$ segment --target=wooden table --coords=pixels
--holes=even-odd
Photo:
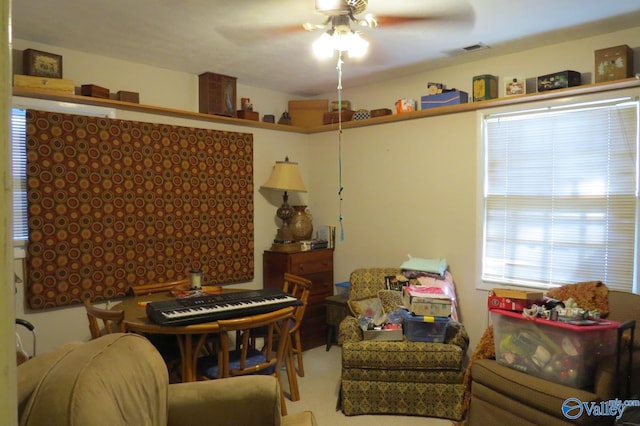
[[[217,321],[182,326],[166,325],[157,325],[147,318],[145,302],[152,302],[170,299],[174,297],[168,292],[161,292],[152,294],[137,296],[125,299],[111,308],[114,309],[124,309],[124,323],[127,331],[141,333],[175,335],[180,349],[182,368],[182,382],[196,381],[196,370],[197,358],[208,335],[218,333],[219,329]],[[243,289],[223,288],[221,293],[243,291]]]

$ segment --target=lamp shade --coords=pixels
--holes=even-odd
[[[288,159],[284,161],[277,161],[268,180],[261,186],[264,188],[288,191],[307,192],[299,172],[298,163],[288,161]]]

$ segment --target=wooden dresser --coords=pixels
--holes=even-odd
[[[283,275],[287,272],[309,279],[313,284],[308,304],[301,327],[302,350],[305,350],[324,345],[326,341],[326,310],[324,302],[326,297],[333,295],[333,249],[317,249],[303,252],[279,252],[266,250],[263,254],[263,278],[264,288],[272,288],[281,289],[283,285]]]

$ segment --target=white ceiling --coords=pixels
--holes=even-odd
[[[234,76],[240,84],[265,88],[300,96],[311,96],[336,90],[336,59],[318,61],[311,53],[311,43],[322,33],[300,30],[303,22],[322,23],[325,17],[315,12],[315,0],[14,0],[12,6],[12,37],[146,64],[197,75],[207,71]],[[356,62],[345,57],[343,82],[352,87],[500,54],[635,27],[640,21],[640,0],[369,0],[367,12],[379,16],[441,16],[467,7],[473,14],[473,19],[461,22],[431,20],[399,25],[381,25],[376,29],[362,28],[362,36],[371,42],[369,56]],[[459,49],[482,42],[492,48],[463,54],[451,54]]]

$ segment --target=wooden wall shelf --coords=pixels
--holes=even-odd
[[[347,129],[423,118],[465,112],[516,104],[555,99],[567,97],[636,87],[640,87],[640,78],[629,78],[617,81],[583,85],[543,92],[512,96],[482,101],[434,108],[401,114],[396,114],[342,123],[342,128]],[[332,124],[311,129],[307,129],[307,133],[315,133],[338,130],[337,124]]]
[[[112,99],[104,99],[86,96],[58,93],[42,90],[23,90],[14,88],[13,95],[15,96],[72,103],[104,107],[148,113],[158,115],[170,116],[195,120],[264,129],[282,131],[301,133],[307,133],[307,129],[289,125],[283,125],[216,115],[207,114],[175,109],[121,101]]]
[[[635,77],[616,81],[589,84],[550,91],[505,97],[491,100],[448,106],[416,111],[411,113],[389,115],[362,120],[343,122],[342,128],[347,129],[446,115],[502,106],[555,99],[571,96],[582,95],[608,91],[640,87],[640,79]],[[23,90],[13,89],[13,95],[17,96],[74,103],[107,107],[190,119],[248,127],[308,134],[335,131],[338,127],[337,123],[313,128],[307,128],[254,121],[222,116],[212,115],[154,106],[125,102],[109,99],[102,99],[76,95],[62,94],[38,90]]]

